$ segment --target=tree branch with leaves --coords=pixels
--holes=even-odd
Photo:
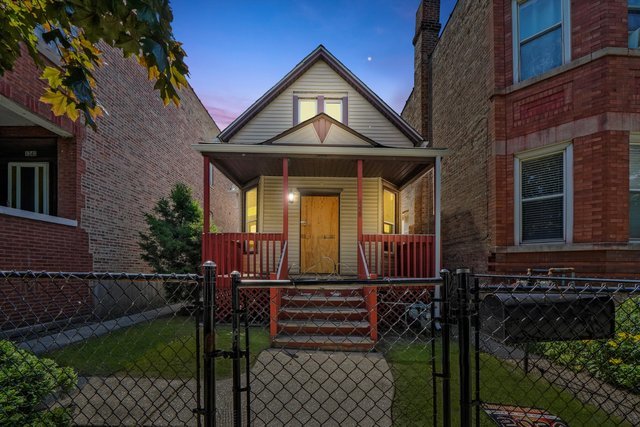
[[[181,45],[174,37],[171,25],[173,16],[168,0],[0,0],[0,76],[12,69],[21,52],[21,45],[25,46],[30,56],[43,70],[41,77],[48,85],[40,100],[50,105],[55,116],[64,115],[75,121],[82,114],[87,125],[96,128],[96,120],[104,110],[95,92],[96,82],[94,71],[103,64],[102,53],[97,45],[101,42],[121,50],[125,58],[134,56],[142,67],[147,70],[149,80],[153,81],[165,106],[172,102],[179,106],[178,90],[187,85],[188,68],[184,61],[186,54]],[[60,56],[60,67],[46,66],[38,49],[40,38],[46,43],[54,45]]]

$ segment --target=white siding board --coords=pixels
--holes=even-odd
[[[289,177],[289,190],[308,189],[326,190],[331,189],[341,190],[340,195],[340,261],[342,274],[357,274],[357,201],[356,178],[310,177]],[[282,178],[266,176],[261,182],[262,190],[258,192],[261,198],[259,202],[262,207],[259,221],[261,225],[261,232],[282,232]],[[364,178],[363,183],[363,233],[377,233],[380,228],[380,178]],[[296,200],[289,204],[289,265],[293,273],[299,273],[300,258],[300,239],[299,229],[300,213],[300,199],[297,194]]]
[[[358,132],[383,145],[391,147],[413,147],[412,142],[370,103],[323,61],[319,60],[315,64],[265,107],[230,139],[229,143],[244,144],[256,144],[271,138],[285,131],[293,126],[293,98],[294,92],[299,93],[303,92],[320,94],[341,93],[346,93],[348,97],[348,126]]]

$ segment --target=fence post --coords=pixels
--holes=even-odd
[[[233,383],[232,387],[233,399],[233,425],[239,427],[242,423],[242,410],[241,412],[242,399],[241,394],[242,390],[241,385],[241,369],[240,360],[241,356],[240,345],[240,318],[241,314],[239,293],[240,273],[235,271],[231,274],[232,280],[231,288],[232,292],[231,298],[232,306],[232,379]]]
[[[446,269],[441,269],[440,274],[442,279],[441,300],[441,308],[440,313],[442,337],[442,379],[443,401],[443,427],[451,427],[451,399],[450,380],[451,376],[450,367],[450,325],[449,314],[450,306],[449,299],[450,297],[449,292],[451,280],[450,272]]]
[[[461,427],[471,427],[471,409],[472,405],[471,396],[471,353],[470,349],[471,345],[470,326],[470,295],[469,291],[470,269],[464,268],[456,269],[457,289],[457,312],[459,344],[460,349],[459,354],[460,388],[460,423]]]
[[[205,427],[212,427],[216,425],[215,376],[215,350],[216,352],[215,339],[216,293],[215,287],[216,275],[216,264],[211,261],[206,261],[203,265],[203,303],[204,309],[203,318],[204,350],[204,423]]]

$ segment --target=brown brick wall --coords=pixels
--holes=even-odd
[[[106,65],[97,71],[98,94],[109,114],[99,122],[99,132],[88,131],[81,157],[86,162],[86,171],[82,178],[82,190],[86,199],[86,206],[81,215],[82,226],[90,235],[90,248],[94,261],[94,269],[102,271],[136,271],[149,269],[139,258],[138,233],[145,229],[144,213],[149,212],[160,197],[167,196],[175,183],[182,182],[192,188],[196,197],[202,201],[203,163],[202,156],[192,149],[191,144],[212,140],[220,131],[191,89],[182,90],[180,107],[170,106],[164,108],[152,83],[147,80],[145,71],[132,59],[123,59],[118,52],[104,48]],[[221,191],[214,194],[214,221],[223,229],[234,228],[232,216],[238,209],[236,194]],[[216,174],[216,185],[229,187],[230,183],[220,174]]]
[[[447,268],[466,266],[481,269],[488,257],[487,189],[487,163],[488,159],[487,126],[489,87],[488,64],[490,60],[488,37],[481,37],[488,32],[489,0],[478,1],[460,0],[432,55],[432,93],[433,137],[431,142],[433,146],[449,148],[453,154],[442,161],[442,214],[443,266]],[[402,116],[415,126],[410,112],[415,106],[415,101],[411,98]],[[425,182],[417,182],[415,186],[423,186]],[[469,34],[477,35],[469,38]]]

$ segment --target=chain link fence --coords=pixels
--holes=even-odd
[[[216,288],[215,266],[211,263],[203,276],[129,274],[0,272],[0,425],[48,424],[53,425],[361,425],[391,426],[414,425],[498,425],[613,426],[640,425],[640,283],[629,280],[565,277],[473,275],[463,270],[442,279],[346,280],[323,278],[270,281],[236,279],[231,287]]]
[[[434,320],[436,313],[434,294],[440,279],[371,280],[367,281],[313,278],[278,281],[238,280],[225,293],[217,292],[215,307],[220,308],[218,301],[231,301],[231,347],[227,348],[217,345],[212,351],[216,359],[229,358],[235,361],[230,379],[215,381],[217,421],[219,425],[223,415],[231,413],[235,417],[233,425],[314,425],[379,426],[429,424],[434,420],[438,391],[433,374],[436,364],[438,325]],[[219,324],[213,325],[217,342],[227,330]],[[256,303],[266,299],[267,304]]]
[[[196,425],[198,401],[199,344],[198,321],[201,278],[195,275],[158,275],[134,274],[0,272],[0,425]]]
[[[463,336],[469,332],[468,341],[472,347],[471,356],[454,367],[454,375],[461,375],[460,408],[455,399],[452,406],[453,424],[460,418],[475,425],[493,425],[489,420],[502,425],[518,422],[522,425],[589,426],[640,425],[640,283],[636,281],[598,278],[474,275],[461,274],[456,278],[459,284],[452,295],[452,317],[457,338],[452,344],[452,356],[466,352]],[[465,325],[465,300],[470,303],[468,312],[470,325]]]

